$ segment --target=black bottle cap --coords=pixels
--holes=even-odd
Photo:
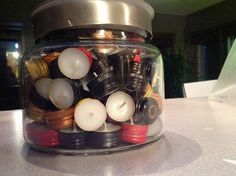
[[[87,144],[90,148],[99,148],[97,149],[106,148],[111,148],[119,146],[120,143],[121,127],[116,125],[111,124],[107,124],[107,127],[104,126],[95,131],[91,132],[88,133]]]
[[[71,86],[73,90],[74,94],[74,103],[73,103],[74,105],[80,100],[84,98],[85,92],[83,88],[83,86],[81,82],[79,81],[81,80],[72,80],[68,78],[64,78]]]
[[[120,142],[120,131],[115,131],[117,132],[109,132],[105,133],[97,132],[89,132],[87,142],[88,146],[92,148],[111,148],[119,146]]]
[[[130,67],[130,63],[132,62],[133,54],[132,50],[126,49],[118,53],[108,56],[109,61],[109,65],[113,66],[114,70],[114,74],[116,79],[120,85],[121,88],[123,89],[126,83],[125,78],[126,80],[127,75],[125,74],[129,73]]]
[[[58,59],[59,58],[55,59],[49,63],[49,66],[50,74],[53,79],[60,78],[66,78],[62,73],[59,68],[58,65]]]
[[[113,72],[113,68],[111,67],[109,67],[105,69],[105,72],[103,72],[99,75],[92,73],[90,73],[90,74],[87,78],[88,83],[87,86],[90,91],[95,98],[100,100],[107,96],[108,96],[113,93],[119,89],[119,85],[117,81],[116,82]]]
[[[92,66],[92,72],[94,72],[98,75],[103,73],[109,66],[108,62],[108,58],[105,54],[99,53],[95,53],[95,54],[97,58],[98,59],[94,59],[94,62]]]
[[[149,83],[151,84],[152,81],[155,73],[156,66],[152,60],[150,59],[145,59],[143,63],[142,64],[142,69],[144,72],[145,77],[147,78]]]
[[[141,64],[137,62],[133,61],[130,64],[130,68],[128,72],[125,73],[125,90],[133,95],[139,95],[141,98],[145,93],[146,87],[148,83],[148,81],[146,77],[144,76]]]
[[[41,96],[40,96],[35,87],[33,87],[29,95],[29,98],[32,103],[38,107],[45,110],[48,110],[55,111],[59,109],[53,105],[52,102],[46,99]]]
[[[152,124],[160,114],[160,112],[161,112],[159,107],[158,104],[155,99],[151,98],[143,98],[145,99],[140,99],[136,104],[136,110],[135,114],[133,118],[135,124]]]

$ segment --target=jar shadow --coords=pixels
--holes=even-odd
[[[157,173],[163,172],[181,167],[189,164],[198,158],[201,154],[202,150],[199,144],[191,139],[173,132],[165,131],[162,137],[157,141],[147,145],[141,149],[131,150],[116,153],[109,155],[85,156],[72,156],[56,155],[45,153],[40,152],[33,149],[26,145],[25,144],[22,150],[22,155],[26,161],[40,167],[64,173],[79,175],[123,175],[121,176],[130,175],[141,175]]]

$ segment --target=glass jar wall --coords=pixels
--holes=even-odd
[[[22,66],[23,70],[24,100],[24,137],[27,143],[33,147],[40,150],[50,152],[68,154],[101,154],[124,150],[136,147],[151,142],[160,138],[162,127],[162,122],[160,117],[163,110],[163,106],[162,99],[164,95],[163,65],[161,55],[158,49],[145,43],[145,37],[138,33],[127,30],[113,29],[109,29],[101,28],[73,29],[62,29],[53,31],[44,35],[40,35],[36,40],[37,45],[31,52],[25,53]]]

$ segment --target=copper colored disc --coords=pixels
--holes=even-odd
[[[56,121],[50,122],[50,127],[55,130],[58,130],[68,128],[72,126],[73,124],[73,118],[68,119],[63,121]]]
[[[33,80],[39,79],[37,78],[39,77],[37,72],[34,68],[33,66],[33,62],[30,60],[26,61],[25,60],[25,64],[30,75]]]
[[[59,119],[66,116],[73,115],[74,113],[74,108],[72,107],[73,108],[65,109],[53,112],[50,111],[46,113],[46,118],[49,120],[54,120]]]
[[[42,59],[48,63],[52,62],[54,60],[59,57],[60,53],[56,52],[55,52],[48,54]]]
[[[28,117],[33,120],[37,122],[42,123],[44,122],[45,112],[45,110],[39,108],[34,105],[35,104],[30,103],[26,112],[27,112]]]
[[[48,77],[49,75],[49,70],[47,65],[45,61],[41,59],[35,59],[33,60],[29,60],[25,61],[25,64],[30,75],[33,80],[35,81],[40,78],[43,77]]]
[[[72,119],[73,119],[73,115],[69,115],[58,119],[50,120],[47,119],[48,123],[52,123],[50,124],[55,123],[59,123],[60,121],[60,123],[67,120]]]
[[[36,59],[38,60],[35,60],[36,64],[38,64],[39,67],[38,68],[41,76],[43,77],[47,77],[49,74],[49,69],[47,65],[44,60],[40,59],[41,60]]]

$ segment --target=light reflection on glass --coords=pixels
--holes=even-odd
[[[14,122],[13,120],[14,124],[14,132],[17,142],[21,141],[22,139],[23,124],[22,123],[22,111],[18,110],[19,111],[13,111],[12,114],[13,112],[13,116]]]
[[[108,20],[109,22],[109,18],[108,7],[107,2],[101,1],[99,1],[95,4],[97,4],[96,8],[97,6],[97,13],[98,11],[97,15],[98,14],[97,18],[101,20],[102,18],[102,20],[107,22]]]
[[[15,48],[18,49],[19,48],[19,44],[17,43],[15,43]]]
[[[130,21],[130,10],[128,6],[126,5],[124,5],[124,16],[125,20],[124,18],[126,24],[129,25],[130,23],[129,19]]]

